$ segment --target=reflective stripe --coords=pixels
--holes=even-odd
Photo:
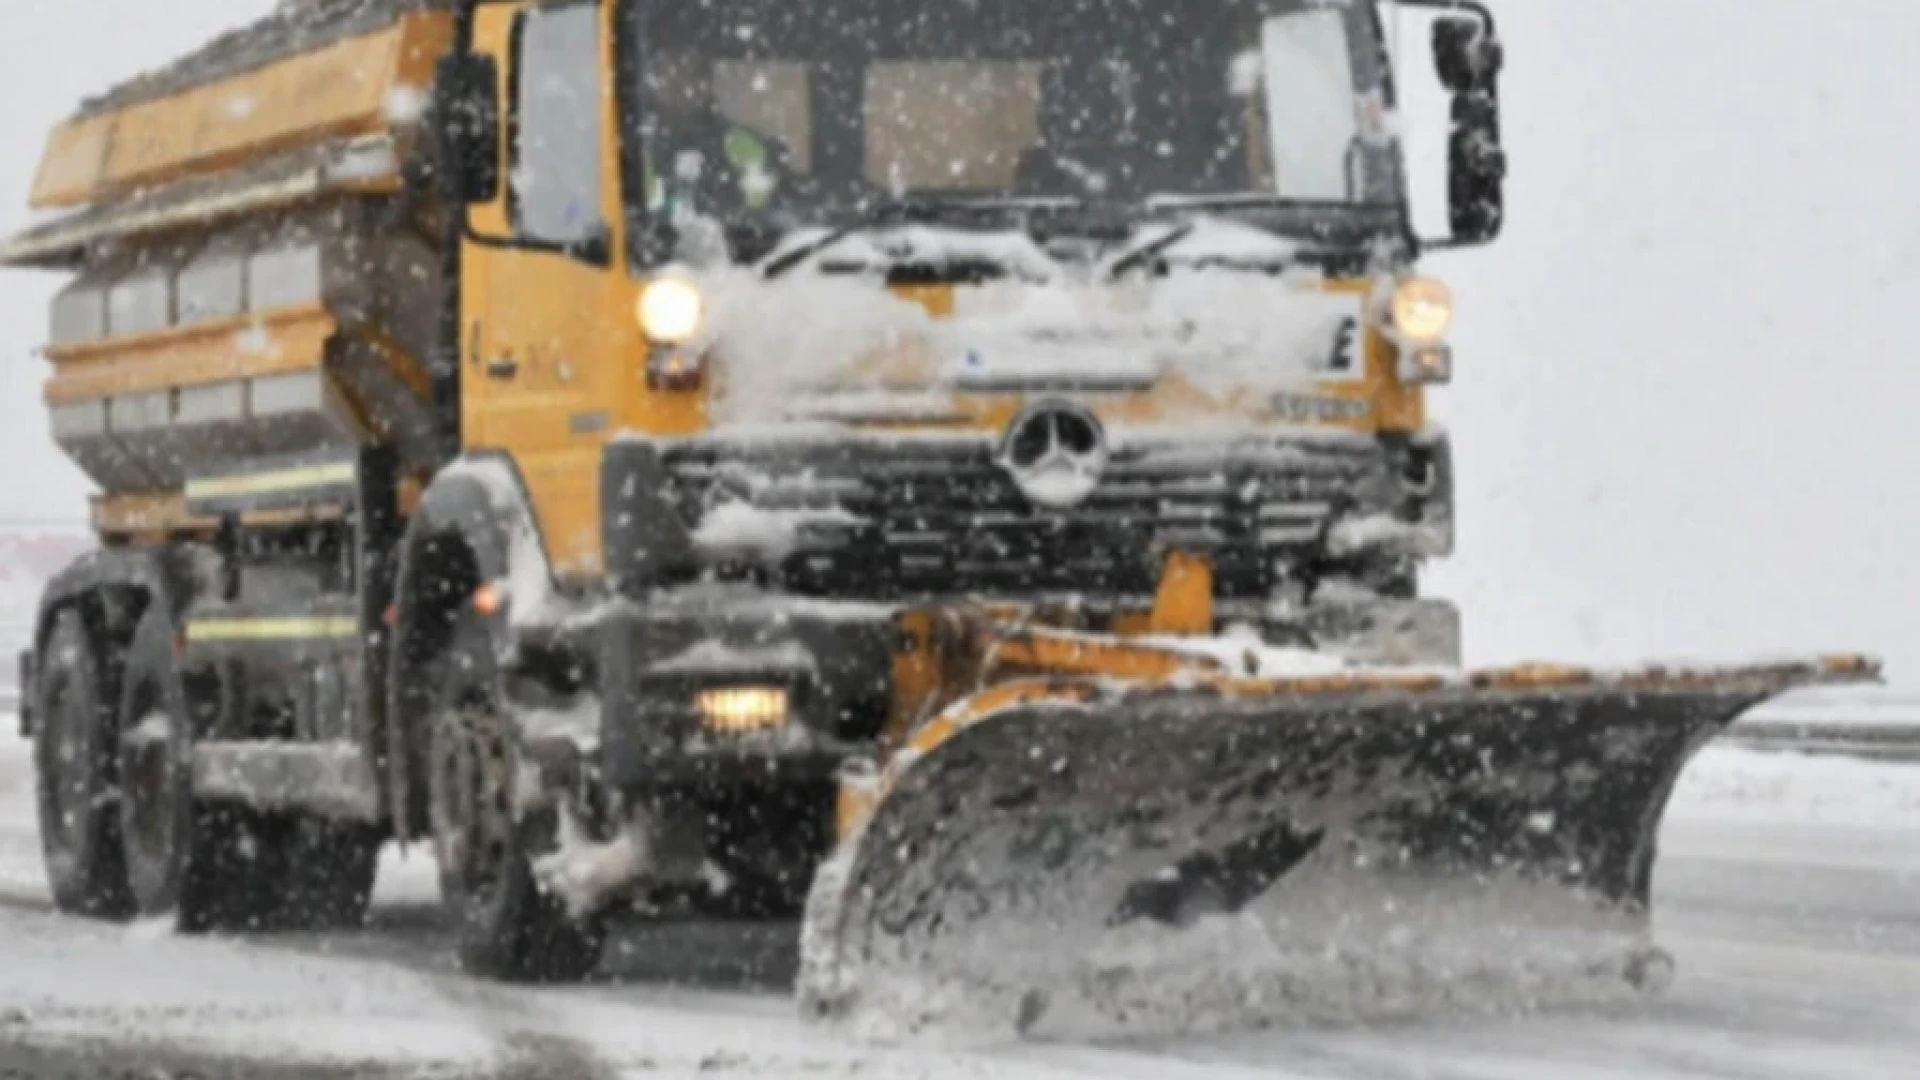
[[[351,461],[331,464],[233,476],[191,479],[186,486],[186,498],[191,501],[225,498],[303,490],[352,483],[355,477],[355,465]]]
[[[353,637],[360,633],[359,620],[349,617],[296,617],[292,618],[219,618],[188,621],[187,637],[190,642],[326,639]]]

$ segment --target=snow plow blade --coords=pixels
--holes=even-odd
[[[818,875],[805,920],[799,995],[808,1016],[885,1039],[924,1027],[1077,1039],[1219,1030],[1284,1022],[1409,1016],[1457,1007],[1504,1009],[1616,997],[1659,987],[1673,964],[1651,941],[1650,894],[1657,832],[1670,793],[1690,757],[1744,711],[1791,688],[1877,678],[1870,660],[1833,659],[1797,666],[1613,675],[1533,668],[1452,678],[1388,675],[1239,684],[1132,686],[1048,680],[986,691],[1001,698],[896,759],[881,779],[876,806]]]

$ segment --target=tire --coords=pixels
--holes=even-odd
[[[133,911],[119,833],[116,715],[106,668],[78,610],[69,608],[58,613],[45,647],[36,692],[39,721],[34,737],[37,807],[44,865],[56,909],[66,913],[118,921]]]
[[[263,816],[242,806],[198,801],[191,790],[194,717],[182,674],[173,658],[173,623],[164,611],[150,609],[140,623],[129,651],[121,709],[120,774],[122,778],[121,829],[129,885],[138,913],[145,918],[171,919],[179,932],[258,930],[270,925],[284,846]]]
[[[551,810],[515,823],[509,784],[518,759],[491,634],[478,614],[464,612],[433,672],[434,698],[429,720],[428,801],[443,898],[456,925],[460,966],[473,975],[508,982],[578,982],[591,976],[598,965],[604,940],[604,921],[596,916],[580,922],[568,916],[560,900],[541,891],[530,868],[534,858],[552,849],[556,828]]]
[[[307,930],[357,929],[365,924],[385,835],[378,829],[365,824],[336,822],[317,815],[302,814],[280,821],[287,873],[281,890],[277,922],[286,927]]]

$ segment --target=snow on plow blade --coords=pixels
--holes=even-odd
[[[1797,686],[1874,679],[1872,663],[1848,658],[1799,666],[1602,676],[1581,672],[1516,671],[1450,679],[1314,680],[1260,685],[1099,689],[1084,683],[1053,684],[1042,699],[992,711],[891,769],[879,805],[818,876],[804,927],[800,998],[808,1015],[884,1037],[923,1027],[1080,1038],[1222,1029],[1286,1021],[1401,1015],[1451,1007],[1506,1008],[1618,996],[1661,980],[1671,965],[1651,942],[1649,900],[1657,831],[1670,791],[1691,755],[1748,708]]]

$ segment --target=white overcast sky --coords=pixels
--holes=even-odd
[[[1920,687],[1920,361],[1907,352],[1920,319],[1920,104],[1911,44],[1920,39],[1920,3],[1894,0],[1495,0],[1510,49],[1504,119],[1513,165],[1509,233],[1502,245],[1436,260],[1459,296],[1459,381],[1441,408],[1459,446],[1462,551],[1435,584],[1466,607],[1470,658],[1626,660],[1650,656],[1729,658],[1818,649],[1863,649],[1887,656],[1900,683]],[[18,226],[44,132],[82,96],[268,8],[267,0],[14,0],[0,48],[0,224]],[[0,274],[1,519],[79,520],[86,488],[47,440],[39,392],[48,278]]]

